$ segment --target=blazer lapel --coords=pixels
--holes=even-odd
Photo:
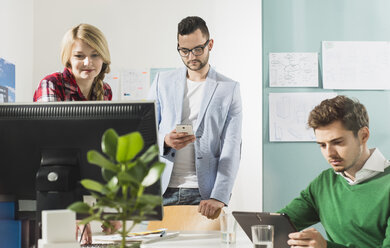
[[[183,104],[184,92],[187,78],[186,80],[187,69],[184,67],[180,72],[175,82],[174,89],[172,89],[175,93],[175,99],[173,99],[175,103],[176,123],[176,124],[180,124],[181,123],[182,113],[182,108]]]
[[[205,83],[203,96],[199,113],[197,119],[194,129],[195,132],[198,128],[201,122],[204,117],[205,113],[214,93],[218,84],[216,80],[216,71],[210,67]]]

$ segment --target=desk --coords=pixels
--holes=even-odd
[[[188,247],[199,248],[199,247],[206,248],[249,248],[253,247],[253,245],[242,229],[238,227],[236,237],[236,244],[226,244],[221,242],[221,234],[219,231],[197,232],[180,232],[179,236],[174,238],[153,243],[141,245],[141,248],[184,248]]]
[[[184,231],[180,232],[179,236],[169,239],[158,241],[153,243],[143,244],[142,243],[141,248],[201,248],[199,247],[206,248],[249,248],[253,246],[251,242],[247,236],[242,229],[238,226],[236,237],[236,244],[226,244],[221,242],[221,233],[218,231],[209,231],[205,232],[199,231]],[[89,245],[84,247],[92,247],[90,248],[101,247],[99,246]],[[101,242],[96,241],[97,244]]]

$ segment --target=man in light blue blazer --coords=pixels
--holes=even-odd
[[[186,17],[178,24],[178,45],[177,49],[186,67],[176,70],[157,74],[150,91],[149,98],[156,101],[158,120],[159,143],[161,160],[167,164],[162,177],[163,205],[199,205],[198,211],[209,218],[216,218],[223,206],[227,205],[230,199],[233,186],[239,166],[241,149],[242,108],[239,84],[232,80],[216,72],[208,63],[209,55],[213,47],[213,40],[209,38],[209,33],[205,22],[199,17]],[[192,126],[193,131],[181,132],[175,128],[177,124],[186,124]]]

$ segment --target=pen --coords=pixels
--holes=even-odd
[[[164,229],[162,232],[161,230],[160,237],[162,237],[166,235],[166,231]]]

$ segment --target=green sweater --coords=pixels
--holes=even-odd
[[[322,172],[306,189],[302,191],[299,197],[295,199],[283,209],[279,211],[287,214],[298,229],[301,230],[319,222],[324,226],[328,237],[328,248],[345,247],[358,248],[381,247],[390,247],[390,167],[387,167],[384,172],[364,182],[354,185],[349,185],[347,181],[342,177],[334,173],[333,169],[329,169]]]

